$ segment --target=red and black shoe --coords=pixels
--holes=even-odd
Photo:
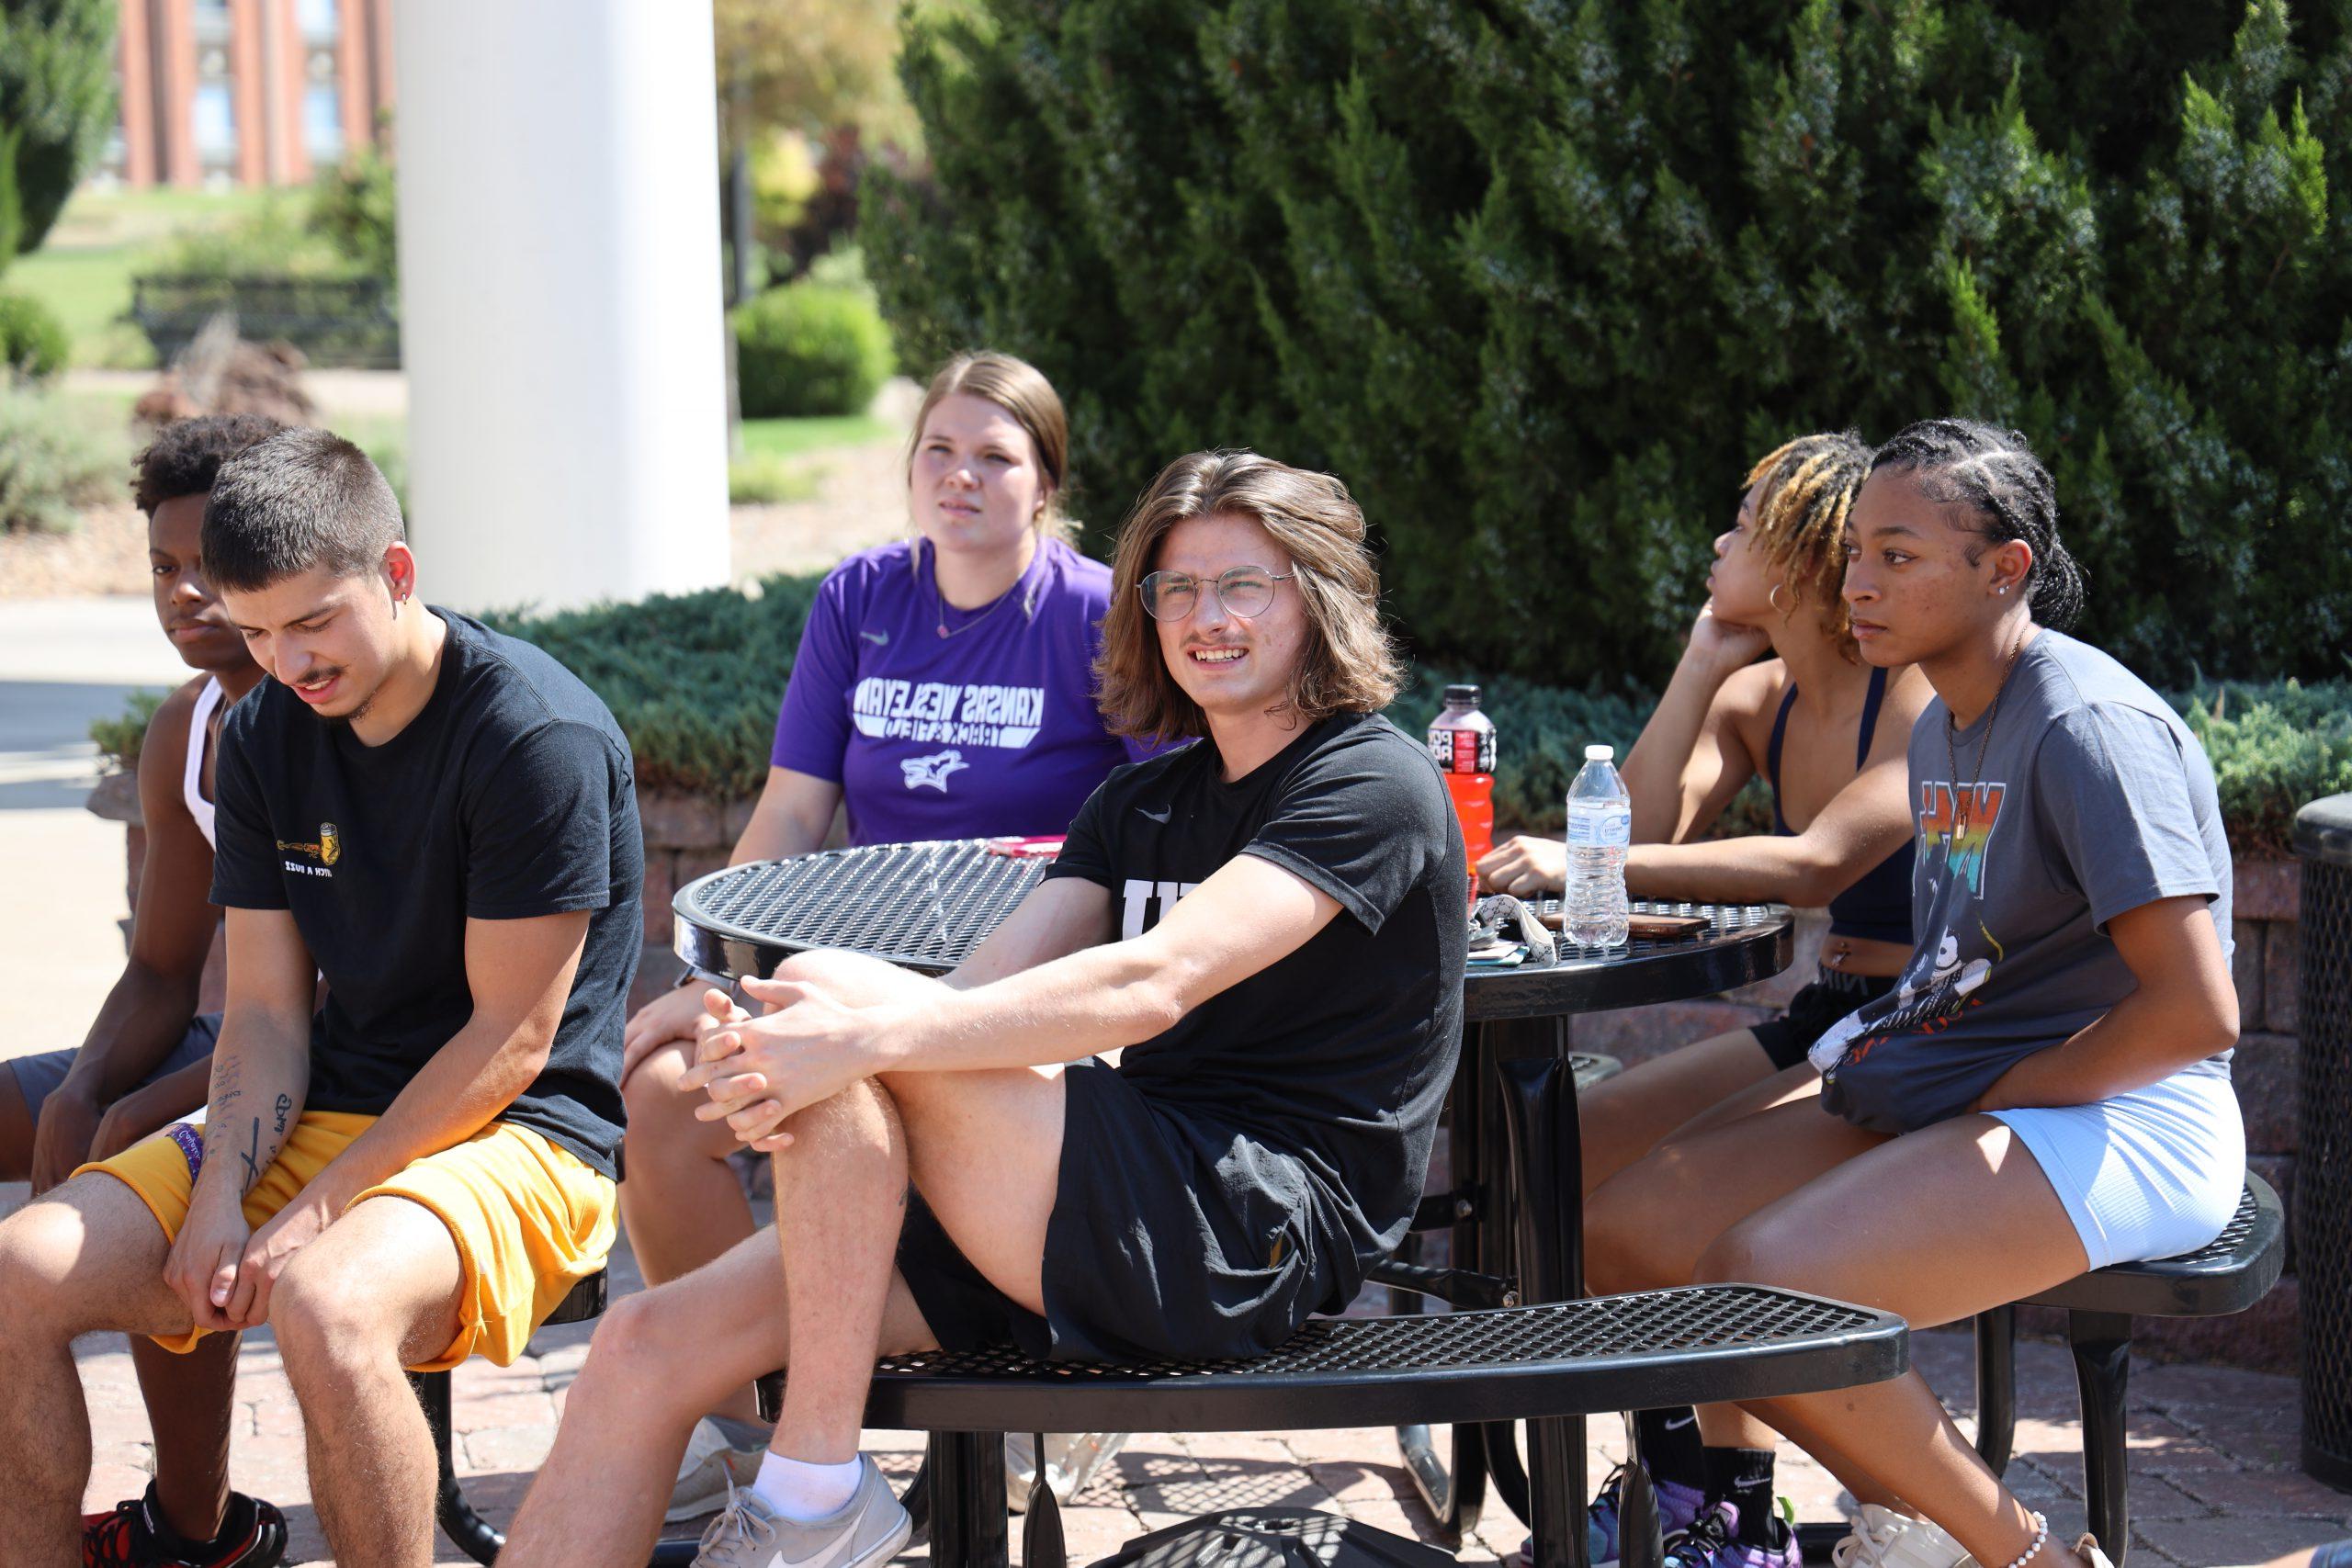
[[[190,1542],[174,1533],[154,1506],[153,1483],[142,1497],[120,1502],[113,1511],[85,1516],[82,1556],[83,1568],[275,1568],[283,1561],[288,1539],[286,1521],[273,1504],[232,1492],[220,1533],[209,1542]]]

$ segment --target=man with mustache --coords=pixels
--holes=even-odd
[[[29,1180],[36,1195],[55,1187],[85,1160],[107,1158],[205,1103],[219,1011],[199,1011],[202,983],[221,913],[209,900],[217,740],[227,712],[263,677],[203,574],[199,536],[206,501],[223,461],[281,428],[265,416],[246,414],[191,418],[164,426],[136,460],[135,502],[148,518],[149,564],[156,615],[180,658],[198,672],[154,712],[140,751],[137,774],[145,842],[128,960],[81,1046],[13,1059],[0,1074],[0,1180]],[[239,1336],[223,1333],[183,1359],[134,1336],[130,1349],[156,1440],[154,1477],[143,1495],[84,1521],[84,1560],[114,1563],[188,1563],[203,1568],[269,1568],[281,1560],[287,1528],[277,1507],[228,1489],[229,1427],[218,1417],[232,1387]]]
[[[272,434],[223,466],[206,510],[201,546],[209,577],[268,681],[235,708],[220,736],[212,898],[228,908],[229,988],[202,1130],[183,1122],[76,1175],[0,1225],[0,1531],[17,1562],[65,1562],[91,1450],[71,1342],[89,1331],[139,1332],[184,1353],[207,1336],[268,1324],[303,1416],[313,1503],[338,1562],[421,1568],[432,1560],[435,1461],[427,1426],[401,1370],[446,1370],[477,1353],[508,1364],[573,1283],[600,1269],[615,1232],[622,1012],[641,942],[641,849],[628,748],[606,709],[578,680],[537,649],[416,599],[417,570],[390,486],[358,448],[322,430]],[[329,987],[314,1017],[314,976]]]

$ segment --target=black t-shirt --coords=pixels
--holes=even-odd
[[[1321,720],[1242,779],[1223,783],[1215,744],[1205,741],[1114,771],[1082,807],[1048,876],[1079,876],[1108,888],[1118,902],[1122,940],[1149,930],[1171,904],[1239,854],[1256,855],[1293,873],[1340,903],[1342,911],[1300,949],[1199,1005],[1170,1031],[1125,1050],[1118,1071],[1158,1106],[1252,1144],[1214,1162],[1220,1182],[1307,1194],[1317,1247],[1343,1265],[1335,1292],[1344,1305],[1366,1268],[1401,1242],[1426,1178],[1430,1145],[1459,1048],[1467,922],[1464,840],[1428,750],[1379,716],[1341,714]]]
[[[600,699],[541,649],[437,607],[447,630],[436,687],[417,716],[386,743],[368,748],[342,721],[320,720],[284,685],[266,680],[225,720],[220,751],[212,902],[235,908],[289,909],[330,990],[311,1042],[310,1110],[380,1114],[475,1010],[463,957],[466,922],[592,910],[586,943],[543,1071],[499,1118],[537,1131],[615,1178],[624,1112],[618,1086],[625,1006],[642,943],[642,850],[628,745]]]

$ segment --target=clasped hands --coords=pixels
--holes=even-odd
[[[696,1022],[695,1062],[680,1078],[681,1089],[706,1091],[710,1102],[695,1108],[698,1121],[725,1120],[740,1141],[761,1153],[777,1153],[793,1142],[782,1124],[798,1111],[832,1097],[879,1069],[883,1008],[853,1009],[809,982],[745,978],[743,989],[770,1010],[755,1019],[716,987],[704,995],[707,1017]]]

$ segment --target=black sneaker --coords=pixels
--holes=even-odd
[[[273,1504],[232,1492],[220,1533],[209,1543],[187,1543],[172,1535],[153,1506],[153,1484],[142,1497],[120,1502],[113,1511],[85,1517],[82,1558],[83,1568],[275,1568],[283,1561],[288,1539],[286,1521]]]

